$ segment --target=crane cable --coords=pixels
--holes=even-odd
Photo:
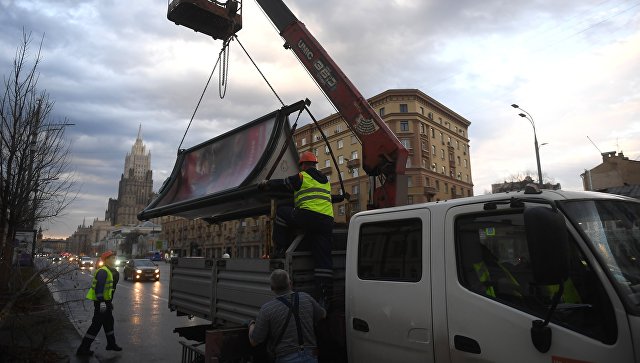
[[[229,39],[224,41],[222,48],[219,53],[217,60],[211,72],[203,90],[191,117],[178,148],[179,153],[182,145],[195,116],[196,113],[201,103],[216,68],[220,62],[223,57],[223,53],[227,59],[226,64],[228,68],[228,55],[227,49],[229,45]],[[221,78],[220,82],[225,84],[224,91],[226,95],[227,73],[228,69],[227,69],[220,75],[224,74],[224,83]],[[225,96],[221,94],[221,99]],[[221,86],[219,86],[219,90],[221,90]]]

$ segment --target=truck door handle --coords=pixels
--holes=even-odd
[[[461,351],[477,354],[481,354],[481,349],[477,341],[471,338],[459,335],[454,335],[454,342],[455,348]]]
[[[365,332],[369,332],[369,327],[367,322],[363,320],[357,318],[353,318],[352,323],[353,329],[359,331]]]

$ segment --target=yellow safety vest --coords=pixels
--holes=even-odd
[[[331,195],[330,182],[322,183],[318,182],[310,175],[304,171],[300,173],[302,180],[302,185],[300,189],[294,193],[294,202],[296,208],[304,209],[327,215],[328,216],[333,217],[333,207],[331,201]]]
[[[484,261],[481,261],[472,265],[481,283],[485,285],[486,289],[485,293],[489,296],[496,297],[496,294],[494,288],[491,284],[491,276],[489,271]],[[522,297],[522,294],[520,292],[521,287],[517,280],[505,267],[500,264],[497,264],[504,273],[511,283],[511,289],[510,293],[514,296],[518,297]]]
[[[112,300],[113,294],[113,275],[111,271],[105,266],[103,266],[94,273],[91,286],[86,296],[87,299],[95,301],[98,301],[95,290],[97,283],[96,274],[97,276],[98,271],[103,270],[107,272],[107,279],[105,283],[103,294],[103,300],[108,301]]]

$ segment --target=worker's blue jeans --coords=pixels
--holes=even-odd
[[[313,348],[305,348],[304,350],[286,355],[281,357],[276,357],[276,363],[318,363],[317,357],[313,353]]]
[[[315,264],[314,274],[316,278],[321,278],[332,279],[333,274],[332,267],[331,247],[333,223],[333,218],[323,214],[303,209],[298,209],[288,205],[283,206],[279,206],[276,212],[276,222],[273,229],[273,239],[277,249],[286,249],[290,243],[288,232],[290,228],[299,228],[305,231],[305,239],[311,246]]]

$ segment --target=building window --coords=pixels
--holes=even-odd
[[[426,130],[425,132],[425,125],[422,123],[420,123],[420,134],[425,134]]]
[[[427,177],[425,177],[425,186],[430,186],[430,179]]]
[[[467,159],[464,159],[464,167],[467,168]]]
[[[461,149],[459,148],[460,144],[459,146],[459,142],[460,141],[456,140],[456,146],[457,150]]]
[[[441,131],[440,133],[440,136],[442,144],[444,145],[444,135]]]
[[[412,176],[407,176],[407,186],[409,187],[413,187],[413,180]]]
[[[437,163],[432,163],[432,168],[431,166],[432,171],[436,172],[437,170]]]
[[[321,135],[319,134],[317,134],[314,136],[314,140],[317,141],[321,140]]]
[[[337,146],[339,150],[340,149],[344,147],[344,143],[343,139],[339,139],[337,142]]]
[[[437,192],[438,191],[440,191],[440,182],[439,180],[435,180],[435,184]]]
[[[313,151],[313,153],[317,158],[318,154],[318,148],[314,148]]]
[[[433,127],[430,128],[431,133],[431,137],[434,138],[435,138],[435,131]]]
[[[413,196],[409,195],[408,197],[407,195],[407,203],[408,205],[412,205],[414,203],[414,199]]]
[[[432,145],[432,157],[435,157],[436,155],[436,149],[435,145]]]
[[[426,168],[427,163],[427,159],[423,158],[422,161],[421,166],[422,168]]]
[[[408,157],[407,160],[406,164],[406,168],[408,168],[412,167],[411,157]]]
[[[338,158],[338,164],[342,165],[343,163],[344,165],[344,157],[343,155],[339,155]]]
[[[340,171],[340,177],[343,181],[345,179],[344,174],[344,172],[342,171]]]
[[[325,162],[325,167],[329,167],[331,166],[330,161],[330,159],[326,159]]]
[[[460,156],[457,156],[457,165],[461,166],[459,165],[461,165],[461,160]]]
[[[352,151],[351,156],[351,160],[355,160],[358,159],[358,152],[359,151],[356,150]]]
[[[340,133],[342,130],[342,126],[343,125],[340,124],[336,125],[336,128],[335,133]]]
[[[400,124],[400,131],[403,132],[408,132],[409,130],[409,122],[407,121],[401,121]]]
[[[424,114],[424,108],[422,107],[420,107],[420,112],[423,116]]]
[[[408,105],[406,104],[400,104],[400,112],[403,113],[408,113]]]
[[[409,139],[401,139],[401,142],[403,146],[407,149],[411,149],[411,140]]]
[[[444,185],[445,189],[444,190],[445,194],[448,194],[449,192],[449,190],[448,183],[445,183]]]
[[[325,145],[325,154],[329,154],[330,152],[329,147]]]
[[[444,149],[441,149],[441,159],[444,160],[445,160],[445,153]]]
[[[351,137],[351,144],[356,144],[358,141],[357,137],[353,135]]]
[[[441,171],[441,173],[446,175],[446,170],[445,166],[442,166]]]
[[[306,138],[302,138],[301,143],[302,146],[306,145]]]
[[[338,212],[339,215],[345,215],[345,205],[343,204],[341,205],[339,205]]]
[[[359,169],[357,168],[353,168],[352,171],[352,175],[354,178],[359,176]]]
[[[380,107],[379,113],[380,117],[383,117],[385,114],[385,109],[383,106],[381,109]]]
[[[433,120],[433,113],[431,112],[430,111],[427,115],[428,119]]]

